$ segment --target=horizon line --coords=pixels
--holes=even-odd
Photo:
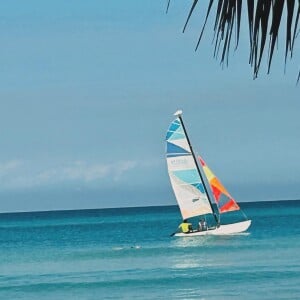
[[[121,209],[136,208],[153,208],[158,207],[156,208],[165,207],[171,207],[175,206],[178,207],[178,205],[177,204],[173,204],[171,205],[156,205],[136,206],[116,207],[95,208],[91,208],[71,209],[63,209],[43,210],[22,211],[14,211],[0,212],[0,215],[7,214],[14,214],[39,213],[60,212],[71,212],[82,211],[103,210]],[[251,201],[239,202],[239,204],[241,203],[245,204],[254,203],[273,202],[294,201],[300,201],[300,199],[279,199],[275,200],[269,200]]]

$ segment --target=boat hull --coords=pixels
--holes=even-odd
[[[176,233],[175,236],[184,237],[196,236],[211,235],[226,235],[240,233],[245,231],[249,228],[251,224],[251,220],[247,220],[247,221],[240,222],[231,224],[221,225],[217,228],[211,229],[204,231],[195,231],[188,233]]]

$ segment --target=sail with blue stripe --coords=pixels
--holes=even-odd
[[[180,209],[183,219],[185,219],[196,216],[212,213],[212,209],[201,178],[186,135],[180,116],[178,116],[169,126],[166,137],[166,156],[169,175],[172,187]]]

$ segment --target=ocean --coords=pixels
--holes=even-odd
[[[63,211],[0,214],[0,299],[56,299],[228,299],[300,299],[300,201],[239,203],[252,222],[248,232],[231,236],[170,237],[171,233],[175,231],[181,220],[178,207],[174,206]]]

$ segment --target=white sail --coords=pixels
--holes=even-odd
[[[211,213],[213,213],[208,197],[205,191],[204,185],[199,174],[198,169],[181,122],[180,117],[177,117],[171,124],[168,130],[166,138],[167,145],[166,146],[166,151],[168,171],[172,187],[178,203],[183,219],[189,218],[195,216]]]

